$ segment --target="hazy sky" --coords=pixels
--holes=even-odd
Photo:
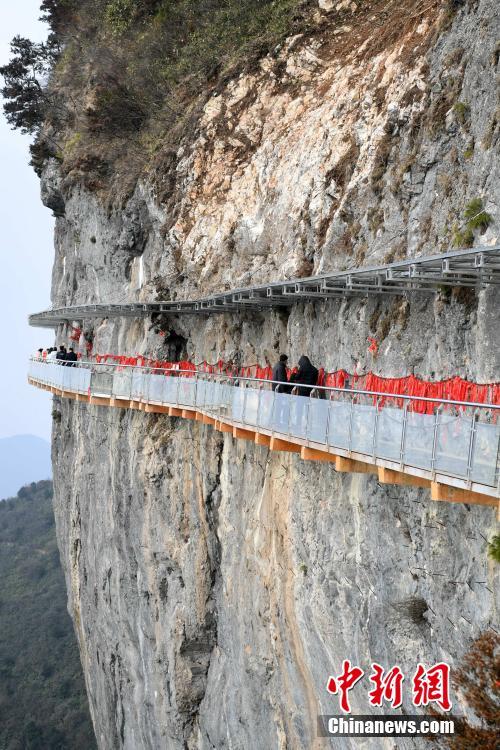
[[[3,361],[0,378],[0,438],[18,434],[33,434],[46,438],[50,436],[51,397],[26,384],[27,358],[37,347],[52,344],[53,336],[51,330],[30,328],[27,323],[28,314],[48,307],[50,300],[50,281],[53,256],[53,220],[50,210],[42,206],[39,197],[39,181],[29,164],[29,138],[11,130],[0,112],[0,339]],[[10,39],[18,33],[37,41],[46,37],[46,28],[38,21],[40,0],[0,0],[0,64],[8,61]]]

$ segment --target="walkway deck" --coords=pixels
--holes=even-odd
[[[499,406],[448,402],[339,389],[315,389],[313,396],[322,391],[323,398],[290,395],[271,390],[268,382],[199,373],[175,377],[141,368],[104,365],[65,366],[32,360],[29,372],[29,383],[57,395],[93,405],[132,409],[198,421],[230,434],[237,439],[249,440],[273,450],[299,453],[303,459],[331,463],[337,472],[358,472],[375,474],[380,482],[430,488],[432,499],[492,506],[500,512],[500,443]]]
[[[249,308],[263,311],[275,307],[286,307],[302,301],[316,301],[377,294],[399,295],[410,292],[433,293],[446,286],[482,289],[489,285],[500,285],[500,246],[457,251],[440,255],[417,258],[379,266],[363,268],[299,279],[286,280],[240,289],[235,289],[195,300],[116,304],[94,304],[53,309],[31,315],[29,319],[30,326],[54,328],[59,324],[96,318],[125,317],[148,317],[154,314],[208,314],[240,311]]]

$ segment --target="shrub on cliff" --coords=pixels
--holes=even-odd
[[[289,35],[315,28],[313,18],[318,4],[313,0],[79,0],[43,0],[41,9],[51,28],[49,41],[42,45],[18,38],[12,42],[12,61],[0,71],[4,76],[5,113],[12,126],[36,135],[32,162],[39,173],[49,155],[58,158],[66,175],[82,176],[79,165],[104,158],[120,172],[122,185],[127,183],[128,173],[136,172],[168,142],[177,150],[179,141],[194,131],[203,101],[222,83],[248,69]],[[75,129],[82,136],[76,146],[69,151],[64,145],[72,140]],[[87,185],[103,185],[102,179],[94,175]]]

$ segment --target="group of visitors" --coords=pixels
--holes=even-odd
[[[78,359],[73,347],[67,349],[65,345],[60,345],[59,348],[55,347],[50,347],[46,349],[42,348],[38,349],[35,355],[35,359],[47,362],[52,362],[56,361],[61,364],[68,366],[74,366]]]
[[[285,354],[281,354],[278,362],[274,367],[272,373],[272,389],[282,393],[291,393],[302,396],[310,396],[313,387],[317,385],[318,381],[319,372],[317,368],[313,366],[309,358],[304,355],[300,357],[297,368],[293,370],[289,377],[287,366],[288,356]]]

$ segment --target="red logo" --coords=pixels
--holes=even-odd
[[[413,705],[417,707],[427,706],[431,703],[435,703],[444,711],[450,711],[452,706],[449,687],[450,679],[450,667],[445,663],[438,663],[427,669],[420,662],[411,680]],[[386,671],[377,663],[372,663],[369,681],[374,685],[368,693],[369,705],[382,707],[384,702],[389,704],[393,709],[401,707],[403,700],[403,684],[405,676],[400,667],[396,665]],[[339,696],[340,708],[345,713],[351,713],[349,693],[364,676],[365,672],[359,667],[354,665],[347,659],[343,661],[342,672],[336,676],[330,676],[327,683],[327,690],[330,694]]]

